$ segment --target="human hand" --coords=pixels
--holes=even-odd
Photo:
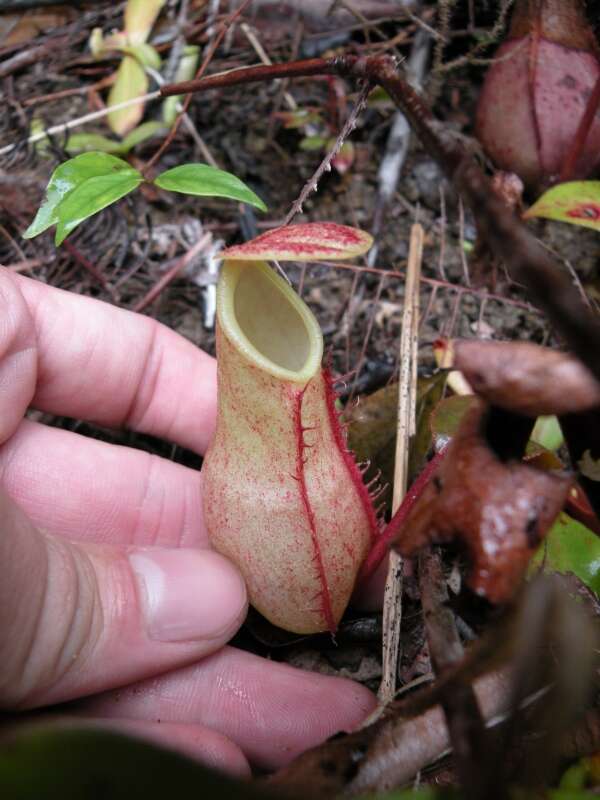
[[[23,418],[28,407],[115,427],[127,427],[157,436],[202,453],[211,439],[215,421],[216,373],[214,360],[173,332],[152,320],[0,270],[0,664],[0,710],[26,711],[84,697],[75,709],[63,706],[59,713],[84,715],[100,724],[138,733],[235,772],[247,773],[249,761],[274,769],[336,731],[355,727],[373,707],[374,698],[363,686],[300,671],[224,646],[246,616],[246,593],[241,577],[228,561],[209,549],[202,513],[200,478],[198,472],[138,450],[108,444]]]

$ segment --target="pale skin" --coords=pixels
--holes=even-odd
[[[210,549],[202,515],[201,478],[196,471],[141,451],[111,445],[23,418],[28,408],[152,434],[202,454],[210,441],[215,424],[216,372],[214,360],[183,338],[153,320],[0,270],[0,665],[0,710],[19,712],[12,720],[27,719],[32,711],[75,701],[51,710],[64,718],[125,730],[169,745],[222,769],[244,776],[253,763],[272,770],[335,732],[355,728],[375,707],[375,698],[357,683],[298,671],[225,646],[245,617],[247,602],[244,584],[234,566]]]

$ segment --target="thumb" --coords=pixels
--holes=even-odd
[[[197,549],[127,548],[76,544],[41,534],[8,496],[0,491],[0,688],[0,709],[34,708],[115,687],[189,663],[221,647],[237,630],[246,613],[246,591],[241,576],[225,558],[211,551]]]

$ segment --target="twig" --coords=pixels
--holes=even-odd
[[[234,22],[243,12],[251,0],[243,0],[242,4],[227,17],[224,21],[219,32],[209,46],[205,57],[196,74],[194,81],[199,81],[204,74],[210,63],[215,52],[225,35],[227,31]],[[142,174],[147,174],[170,145],[174,138],[184,117],[187,113],[191,100],[191,94],[184,101],[180,112],[165,139],[157,150],[150,159],[144,166],[142,170]],[[160,91],[163,96],[170,96],[164,91],[170,87],[162,87]],[[174,94],[181,94],[184,92],[177,92]],[[170,86],[177,85],[172,83]]]
[[[419,280],[422,260],[424,232],[421,224],[412,225],[405,289],[402,329],[400,344],[400,362],[397,433],[395,459],[392,514],[397,512],[406,494],[408,477],[408,461],[410,440],[416,431],[416,406],[420,284]],[[402,613],[402,558],[392,547],[390,557],[384,596],[383,623],[383,674],[378,696],[382,705],[391,702],[395,696],[397,671],[400,646],[400,633]]]
[[[108,282],[105,277],[95,264],[94,264],[85,256],[69,241],[65,240],[63,244],[65,248],[81,266],[91,274],[107,293],[111,295],[112,299],[115,300],[116,296],[113,288]]]
[[[347,402],[352,403],[357,392],[365,361],[368,346],[377,315],[377,311],[387,275],[386,271],[379,271],[379,279],[376,291],[372,301],[368,303],[371,312],[354,371],[354,377],[350,393]],[[360,307],[364,294],[364,288],[362,285],[355,299],[357,300],[357,311]],[[347,324],[348,332],[352,323],[352,317],[350,314]],[[361,273],[355,272],[355,276]]]
[[[288,225],[296,215],[302,212],[302,206],[310,194],[317,189],[319,181],[324,173],[331,170],[331,162],[339,151],[348,136],[356,126],[356,120],[365,106],[371,87],[370,82],[365,82],[361,90],[354,106],[337,138],[311,177],[305,184],[298,197],[294,202],[284,220],[284,225]],[[306,274],[306,263],[302,263],[298,292],[302,293]]]
[[[22,100],[22,104],[24,108],[43,103],[51,102],[57,100],[67,97],[86,93],[90,91],[98,91],[113,84],[115,79],[115,75],[110,75],[105,77],[93,84],[66,89]]]
[[[465,684],[454,692],[445,694],[442,703],[457,767],[465,797],[476,800],[488,796],[480,793],[486,775],[481,770],[484,761],[486,737],[484,724],[472,686]],[[448,593],[443,573],[441,560],[438,550],[429,550],[419,559],[420,591],[430,656],[437,676],[462,661],[464,653],[452,611],[447,607]]]
[[[240,28],[255,51],[262,63],[266,65],[270,65],[273,63],[265,51],[251,27],[245,23],[241,23]],[[290,110],[295,111],[298,109],[298,105],[292,95],[288,92],[284,90],[283,95],[283,99]]]
[[[459,297],[466,294],[478,298],[485,297],[490,300],[526,310],[527,312],[542,315],[542,310],[525,300],[520,300],[494,293],[488,292],[484,289],[478,289],[472,286],[465,286],[461,284],[454,284],[447,280],[436,279],[421,275],[420,281],[436,289],[442,289],[456,292]],[[353,264],[346,264],[342,262],[332,262],[322,261],[318,265],[337,270],[349,270],[356,274],[364,273],[378,275],[399,280],[404,280],[406,275],[405,271],[398,269],[385,269],[375,266],[370,267]]]
[[[435,71],[441,74],[451,71],[465,64],[473,64],[482,65],[492,63],[496,61],[505,59],[482,59],[476,58],[477,54],[497,41],[504,30],[508,13],[515,0],[502,0],[502,4],[497,18],[492,29],[466,54],[459,56],[453,60],[445,63],[440,62],[435,66]],[[506,58],[514,56],[515,51],[513,50],[510,55],[505,57]]]
[[[114,105],[85,115],[70,121],[56,125],[32,135],[25,139],[19,142],[10,144],[0,148],[0,155],[4,155],[22,144],[32,144],[55,134],[60,134],[72,129],[104,117],[110,113],[133,105],[141,102],[146,103],[160,98],[162,93],[158,90],[153,92],[130,99]]]
[[[446,236],[447,217],[446,216],[446,204],[444,187],[440,184],[439,188],[440,200],[440,247],[438,265],[439,272],[442,280],[447,281],[447,277],[445,269]]]
[[[204,141],[198,132],[192,120],[189,115],[184,109],[182,103],[178,102],[175,109],[181,114],[183,124],[192,137],[201,154],[207,163],[218,169],[218,164]],[[161,75],[157,71],[150,67],[142,65],[146,72],[152,77],[159,87],[165,84]]]
[[[7,240],[12,246],[17,253],[17,254],[23,262],[27,260],[27,257],[18,243],[4,226],[0,222],[0,232]]]
[[[465,285],[470,286],[470,277],[468,264],[465,252],[465,239],[464,232],[465,228],[464,205],[461,198],[459,196],[459,250]]]
[[[296,215],[301,213],[303,205],[309,195],[317,189],[318,183],[324,172],[331,170],[331,162],[338,152],[346,139],[356,126],[356,122],[358,117],[365,106],[371,87],[370,83],[366,82],[362,87],[355,104],[335,142],[319,165],[317,169],[309,180],[305,184],[299,196],[294,202],[290,210],[285,218],[284,225],[289,224]]]
[[[17,273],[32,270],[47,263],[49,263],[53,260],[52,256],[47,258],[35,258],[27,259],[23,261],[4,265],[1,265],[6,269]]]
[[[16,71],[17,71],[38,61],[41,56],[45,55],[48,51],[50,45],[49,41],[44,43],[21,51],[10,58],[6,59],[0,63],[0,79],[4,78]],[[62,46],[66,45],[67,39],[63,39],[59,41]],[[59,45],[58,41],[55,45]]]
[[[377,240],[384,221],[387,206],[397,188],[399,177],[409,150],[411,129],[406,116],[400,111],[396,111],[386,144],[385,152],[380,164],[377,175],[378,183],[378,193],[376,199],[372,230],[372,234],[375,241],[368,255],[368,265],[372,266],[377,257],[379,247]],[[415,37],[407,66],[413,78],[413,84],[416,88],[420,88],[425,74],[425,70],[429,54],[431,37],[421,29]]]
[[[210,233],[205,233],[191,248],[168,269],[147,294],[134,306],[132,310],[138,313],[142,311],[155,301],[160,295],[166,286],[170,284],[208,244],[212,238]]]
[[[247,67],[241,67],[211,75],[207,77],[167,85],[161,88],[161,93],[163,97],[186,93],[191,93],[253,83],[282,78],[304,77],[337,74],[335,63],[337,59],[314,58],[301,60],[295,62]]]

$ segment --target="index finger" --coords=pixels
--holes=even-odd
[[[34,321],[38,360],[38,380],[32,405],[46,412],[88,420],[108,427],[127,427],[163,438],[202,453],[212,438],[216,414],[216,361],[189,341],[154,320],[94,299],[70,293],[21,276],[12,276],[5,271],[5,279],[14,281],[22,293]]]

